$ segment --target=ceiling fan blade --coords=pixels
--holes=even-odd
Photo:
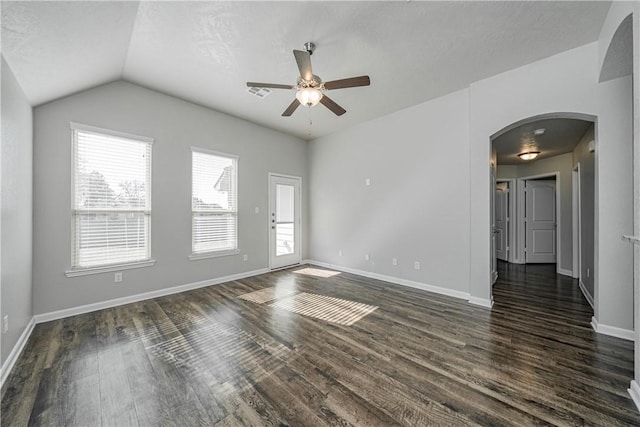
[[[307,51],[293,50],[294,55],[302,78],[307,81],[313,80],[313,76],[311,64],[310,55]]]
[[[369,76],[358,76],[360,77],[355,77],[336,80],[324,83],[324,88],[328,90],[348,88],[354,87],[365,86],[370,86],[370,80]]]
[[[287,107],[287,108],[282,114],[283,117],[288,117],[292,115],[293,113],[297,108],[297,107],[301,105],[297,98]]]
[[[295,87],[291,85],[277,84],[264,83],[252,82],[247,82],[247,86],[250,87],[265,88],[286,89],[292,89]]]
[[[338,116],[342,116],[347,111],[344,109],[336,103],[331,99],[325,95],[320,99],[320,103],[322,104]]]

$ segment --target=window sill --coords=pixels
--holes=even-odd
[[[141,268],[148,267],[155,265],[156,260],[148,260],[139,262],[122,264],[112,265],[101,267],[95,267],[67,270],[65,273],[66,277],[76,277],[89,275],[102,273],[115,272],[125,270]]]
[[[240,250],[230,250],[214,252],[200,253],[188,255],[191,261],[198,260],[228,256],[236,255],[240,254]]]

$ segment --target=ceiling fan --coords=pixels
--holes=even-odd
[[[362,76],[324,82],[316,75],[312,74],[311,60],[310,58],[316,48],[313,42],[308,42],[304,44],[304,51],[298,50],[292,50],[300,72],[300,76],[295,85],[275,84],[252,82],[247,82],[247,87],[282,89],[296,89],[296,98],[286,109],[281,115],[286,117],[291,116],[298,106],[305,105],[310,107],[321,103],[339,117],[347,111],[323,93],[324,91],[371,85],[369,76]]]

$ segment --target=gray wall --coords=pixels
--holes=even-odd
[[[596,175],[596,203],[597,209],[595,219],[597,233],[595,237],[595,279],[594,283],[595,301],[595,317],[600,325],[619,327],[628,331],[633,331],[633,246],[621,239],[621,235],[629,235],[633,233],[633,128],[632,99],[633,89],[631,75],[602,83],[598,87],[600,103],[597,126]]]
[[[467,293],[469,288],[469,214],[468,91],[464,90],[362,124],[313,141],[309,145],[311,189],[311,258],[318,261]],[[414,261],[421,262],[421,270],[414,270]],[[392,266],[392,258],[397,258],[398,266]],[[367,178],[371,180],[371,186],[364,185]],[[370,261],[365,261],[365,254],[370,254]]]
[[[580,164],[580,193],[581,215],[581,265],[580,280],[593,301],[594,293],[594,258],[595,250],[594,243],[595,227],[594,223],[595,203],[595,157],[594,153],[589,152],[588,146],[590,141],[595,139],[593,124],[587,131],[573,152],[573,165]],[[587,275],[587,269],[589,269],[589,275]]]
[[[9,67],[2,56],[1,65],[2,78],[1,113],[1,233],[0,258],[1,284],[0,288],[1,312],[0,319],[9,315],[9,330],[1,338],[1,360],[3,364],[32,317],[32,181],[32,147],[32,109]]]
[[[306,145],[302,140],[129,83],[120,81],[90,90],[37,107],[34,111],[34,289],[34,313],[39,314],[265,268],[268,264],[268,172],[275,172],[301,176],[303,181],[303,258],[308,255],[307,168]],[[156,266],[124,271],[122,283],[114,283],[114,273],[107,273],[71,278],[65,276],[64,271],[70,268],[71,168],[71,141],[69,125],[71,121],[154,138],[152,161],[152,255]],[[191,146],[239,155],[239,255],[191,261],[187,258],[191,252]],[[248,262],[242,261],[243,254],[248,254]],[[260,214],[253,213],[255,206],[259,208]]]
[[[560,186],[560,201],[559,199],[560,213],[559,223],[561,230],[558,251],[559,256],[558,260],[560,268],[568,272],[572,271],[573,258],[572,203],[572,154],[568,153],[546,159],[538,160],[520,165],[511,166],[507,165],[503,166],[498,166],[498,179],[517,178],[522,178],[555,172],[559,172]]]

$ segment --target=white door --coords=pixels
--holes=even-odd
[[[525,190],[525,257],[526,263],[556,263],[556,256],[557,252],[556,243],[556,181],[552,180],[532,180],[526,181]]]
[[[497,267],[496,250],[496,238],[495,209],[495,191],[491,191],[490,210],[491,233],[490,242],[491,246],[490,250],[491,258],[491,284],[495,283],[498,277]],[[490,182],[491,188],[495,189],[496,185],[496,168],[494,164],[492,164],[490,170]]]
[[[507,182],[503,182],[496,184],[495,197],[495,232],[496,258],[508,262],[508,204],[509,190]]]
[[[300,178],[280,175],[269,174],[269,221],[270,269],[276,269],[301,263],[301,205]]]

